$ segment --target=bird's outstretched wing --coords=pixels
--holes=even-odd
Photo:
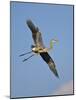
[[[27,24],[30,29],[31,30],[33,39],[36,46],[39,47],[44,48],[44,45],[42,40],[41,33],[39,31],[38,27],[35,27],[35,26],[31,20],[27,20]]]
[[[44,52],[40,53],[40,54],[43,59],[48,65],[51,71],[53,72],[56,77],[59,77],[57,72],[56,67],[54,62],[47,52]]]

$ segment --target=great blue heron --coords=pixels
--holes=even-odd
[[[32,50],[31,52],[25,53],[19,56],[23,56],[32,52],[33,52],[35,53],[31,55],[31,56],[26,59],[23,60],[23,62],[27,60],[33,56],[34,56],[34,54],[39,54],[42,58],[48,65],[50,69],[54,74],[56,77],[59,77],[57,72],[55,64],[52,58],[49,56],[48,51],[49,50],[52,48],[52,43],[55,42],[56,42],[56,40],[52,40],[51,43],[51,47],[49,48],[45,48],[45,47],[42,40],[41,33],[39,30],[39,28],[34,25],[31,20],[27,20],[27,22],[26,22],[28,27],[29,27],[32,33],[32,35],[35,45],[33,45],[31,46]]]

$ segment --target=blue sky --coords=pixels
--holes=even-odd
[[[21,97],[40,96],[45,96],[50,95],[56,90],[61,86],[72,80],[73,80],[73,6],[55,5],[41,4],[29,3],[25,3],[11,2],[11,97]],[[19,55],[23,53],[27,52],[31,50],[31,45],[34,44],[31,32],[27,26],[26,21],[27,19],[31,19],[35,25],[39,27],[40,31],[42,34],[42,36],[44,43],[45,46],[48,47],[50,46],[50,40],[54,38],[58,39],[59,40],[58,44],[54,45],[54,46],[53,50],[49,52],[50,55],[54,61],[56,65],[57,70],[59,75],[59,79],[58,80],[50,70],[48,66],[42,59],[38,54],[27,61],[26,62],[22,62],[23,59],[28,57],[30,55],[27,55],[23,57],[20,58]]]

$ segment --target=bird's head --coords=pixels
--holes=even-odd
[[[55,43],[58,43],[58,40],[56,39],[52,39],[50,42],[50,49],[53,49],[53,47]]]

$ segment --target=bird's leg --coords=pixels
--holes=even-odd
[[[23,62],[27,60],[33,56],[35,55],[33,54],[27,58],[23,60]]]
[[[18,56],[24,56],[24,55],[32,53],[32,51],[25,53]]]

